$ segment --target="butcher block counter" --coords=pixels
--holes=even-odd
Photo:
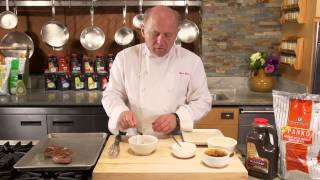
[[[151,155],[145,156],[140,156],[134,155],[130,149],[126,136],[120,143],[120,152],[118,157],[114,159],[110,159],[108,156],[108,149],[112,143],[114,143],[114,136],[110,136],[96,165],[93,172],[93,180],[106,180],[104,179],[113,180],[157,180],[194,180],[199,179],[203,180],[222,179],[248,179],[248,175],[247,171],[240,160],[236,155],[232,157],[229,165],[223,168],[212,168],[205,165],[200,161],[201,153],[204,151],[205,147],[197,147],[197,151],[195,157],[188,159],[178,159],[171,154],[171,146],[174,142],[174,140],[170,138],[166,139],[159,139],[156,151],[154,151]]]

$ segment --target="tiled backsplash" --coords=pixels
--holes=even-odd
[[[280,25],[279,21],[280,17],[281,0],[203,0],[202,13],[202,56],[206,71],[208,76],[215,77],[219,76],[221,77],[226,76],[247,77],[249,69],[248,68],[249,63],[248,59],[251,53],[258,51],[277,52],[277,47],[280,43],[281,39]]]

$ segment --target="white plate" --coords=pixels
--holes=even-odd
[[[216,129],[193,129],[193,131],[187,132],[183,131],[182,134],[183,138],[185,142],[189,142],[193,143],[197,145],[207,145],[207,140],[212,137],[219,136],[224,136],[222,132],[220,130]]]
[[[194,156],[195,154],[196,149],[196,145],[192,143],[186,142],[180,142],[178,143],[182,146],[180,146],[176,143],[172,144],[171,148],[173,155],[179,158],[189,158]]]

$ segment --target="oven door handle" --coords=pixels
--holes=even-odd
[[[256,110],[258,111],[252,110],[243,110],[239,113],[244,114],[248,114],[263,113],[273,113],[275,112],[271,110],[269,111],[262,111]]]

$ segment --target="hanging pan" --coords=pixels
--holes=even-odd
[[[186,18],[188,15],[188,0],[185,0],[185,18],[182,22],[179,27],[180,29],[177,36],[178,36],[178,39],[185,43],[190,43],[194,41],[198,38],[199,34],[199,29],[197,25],[193,22],[189,20]]]
[[[0,41],[0,46],[3,47],[7,47],[14,48],[12,49],[4,49],[6,48],[1,49],[1,52],[4,56],[9,57],[20,57],[26,55],[26,50],[13,50],[15,48],[21,48],[19,47],[25,48],[29,48],[29,54],[28,58],[30,59],[34,52],[34,45],[33,41],[30,36],[23,32],[13,31],[11,31],[4,35],[2,39]],[[14,11],[16,16],[18,17],[16,4],[14,3],[15,6]]]
[[[133,40],[134,38],[134,34],[132,30],[126,26],[126,10],[127,6],[125,1],[125,5],[123,9],[123,24],[124,24],[121,28],[117,30],[114,36],[115,42],[120,45],[126,45],[130,44]]]
[[[92,5],[90,9],[91,21],[91,26],[86,28],[81,32],[80,39],[82,46],[88,50],[96,50],[98,49],[104,44],[105,40],[105,36],[104,32],[99,28],[100,27],[94,26],[94,11],[93,0],[92,1]]]
[[[18,19],[15,13],[11,12],[9,9],[9,4],[8,0],[6,0],[6,11],[2,12],[0,15],[0,24],[1,28],[6,29],[12,29],[16,27],[18,22]]]
[[[141,29],[142,23],[143,25],[144,15],[142,11],[142,8],[143,0],[139,0],[139,14],[135,15],[133,19],[133,24],[135,28]]]
[[[69,38],[69,32],[67,28],[64,24],[60,22],[55,20],[55,11],[54,0],[52,0],[52,20],[49,21],[43,25],[40,33],[43,41],[48,45],[52,47],[54,51],[55,50],[62,50],[62,48],[67,42]]]

